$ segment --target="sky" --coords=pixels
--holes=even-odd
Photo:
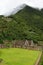
[[[0,15],[1,15],[9,11],[14,8],[15,8],[20,5],[25,3],[30,6],[33,7],[42,9],[40,8],[43,8],[43,0],[0,0]]]

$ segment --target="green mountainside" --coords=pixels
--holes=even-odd
[[[2,42],[2,40],[7,40],[5,39],[10,40],[16,40],[14,39],[21,40],[29,39],[36,40],[43,40],[43,13],[40,11],[31,7],[27,6],[25,8],[21,10],[17,13],[15,15],[7,16],[9,17],[0,16],[0,42]]]

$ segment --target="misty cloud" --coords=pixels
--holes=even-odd
[[[0,15],[5,13],[9,11],[14,8],[15,8],[20,5],[24,3],[28,4],[30,6],[39,8],[43,8],[43,0],[0,0]]]

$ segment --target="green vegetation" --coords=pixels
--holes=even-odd
[[[26,6],[26,7],[17,13],[17,14],[6,17],[2,16],[0,16],[0,43],[2,43],[4,39],[5,41],[6,39],[9,40],[15,40],[15,39],[19,40],[23,39],[21,40],[26,39],[31,39],[37,42],[37,40],[43,40],[43,16],[42,12],[36,9]]]
[[[0,58],[0,62],[1,60],[0,65],[34,65],[40,53],[40,51],[36,51],[23,49],[13,48],[9,48],[7,49],[0,49],[0,54],[1,52]]]
[[[2,16],[0,16],[0,44],[3,44],[3,40],[10,40],[11,41],[16,39],[17,40],[26,40],[24,39],[31,40],[32,39],[36,44],[38,40],[39,41],[43,41],[43,14],[43,9],[40,11],[36,9],[32,8],[28,6],[27,5],[24,9],[20,10],[17,14],[6,17]],[[0,49],[0,61],[1,65],[14,65],[12,64],[19,65],[28,65],[29,62],[29,65],[34,65],[35,62],[40,52],[38,51],[22,50],[23,49]],[[40,65],[43,65],[43,56],[42,54],[42,59]],[[9,47],[9,45],[11,44],[8,43],[8,44],[5,45]],[[43,43],[43,42],[42,42],[41,46]]]

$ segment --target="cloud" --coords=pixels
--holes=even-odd
[[[5,13],[10,10],[17,7],[18,6],[24,3],[25,3],[33,7],[42,8],[43,8],[43,0],[0,0],[0,15]]]
[[[13,8],[15,8],[21,4],[25,3],[24,2],[24,0],[0,0],[0,15],[5,13]]]
[[[26,3],[31,6],[34,7],[41,8],[39,9],[43,8],[43,0],[29,0],[31,1],[27,0]]]

